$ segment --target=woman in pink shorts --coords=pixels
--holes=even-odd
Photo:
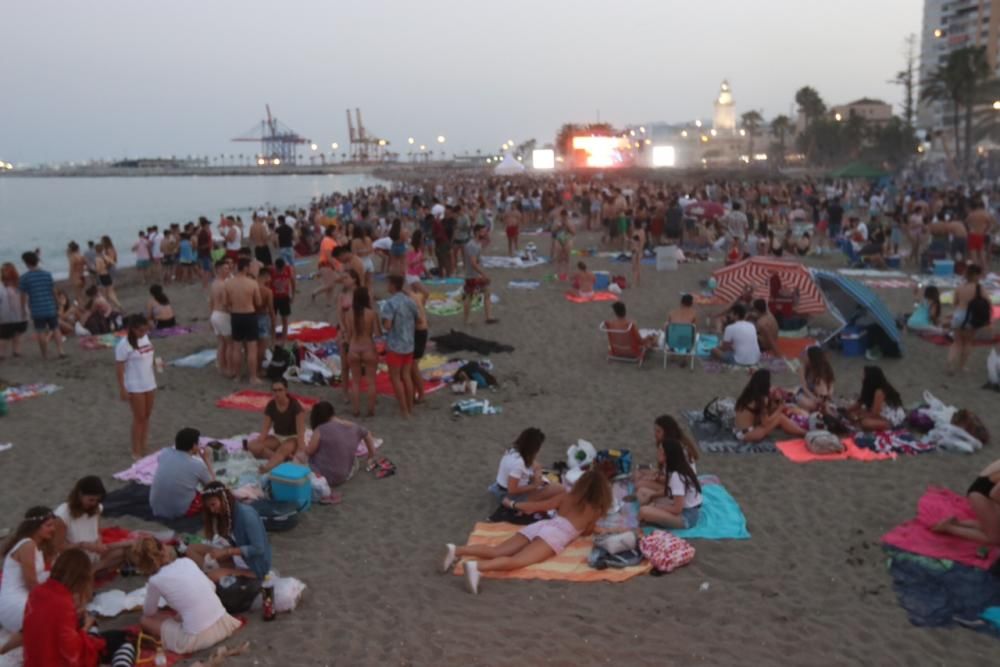
[[[590,534],[598,520],[605,516],[612,504],[611,485],[600,471],[592,470],[582,475],[569,493],[533,502],[518,502],[505,499],[504,505],[527,514],[557,510],[556,516],[524,527],[515,535],[498,545],[474,545],[458,546],[448,543],[441,571],[449,572],[460,558],[470,556],[478,559],[464,562],[465,579],[470,592],[477,595],[481,572],[516,570],[544,561],[560,553],[578,536]]]

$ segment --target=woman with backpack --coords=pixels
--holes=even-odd
[[[955,290],[955,306],[951,322],[954,339],[948,358],[948,372],[965,371],[968,358],[978,331],[990,325],[992,306],[989,298],[984,295],[979,280],[982,275],[982,270],[978,265],[968,264],[965,273],[966,283]]]

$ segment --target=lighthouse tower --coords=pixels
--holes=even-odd
[[[724,132],[732,134],[736,132],[736,122],[735,109],[731,89],[727,81],[725,79],[721,84],[719,94],[714,104],[714,113],[713,128],[720,133]]]

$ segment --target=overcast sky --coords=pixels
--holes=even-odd
[[[757,108],[767,118],[790,111],[796,89],[812,84],[828,103],[843,103],[866,95],[899,104],[902,90],[886,82],[902,67],[904,36],[920,32],[921,0],[619,0],[615,3],[592,0],[171,0],[167,2],[34,0],[4,3],[0,20],[0,159],[27,162],[149,156],[254,152],[257,145],[229,143],[263,118],[265,102],[285,124],[330,150],[330,142],[347,143],[345,108],[360,107],[369,132],[385,138],[405,154],[408,135],[430,145],[438,134],[446,135],[448,151],[491,150],[508,139],[551,142],[562,123],[600,118],[616,125],[711,118],[712,102],[724,77],[731,82],[738,113]]]

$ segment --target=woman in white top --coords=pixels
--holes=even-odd
[[[90,475],[78,480],[69,495],[67,501],[61,504],[55,509],[54,514],[57,519],[54,543],[58,552],[74,547],[81,549],[89,556],[95,574],[116,568],[125,561],[125,554],[134,542],[130,540],[111,544],[104,544],[101,539],[100,526],[100,517],[103,510],[102,502],[107,492],[100,478]]]
[[[697,523],[702,502],[701,485],[680,441],[667,438],[659,443],[658,453],[659,463],[664,472],[664,484],[662,491],[658,492],[645,488],[640,489],[638,493],[640,504],[640,520],[652,524],[666,528],[691,528]]]
[[[201,651],[225,640],[241,626],[241,622],[227,613],[215,591],[215,584],[205,575],[194,561],[188,558],[178,558],[172,548],[165,548],[154,538],[146,537],[132,548],[130,559],[142,574],[149,576],[141,623],[142,631],[160,639],[165,649],[181,654]],[[168,607],[177,613],[176,617],[169,611],[158,611],[158,604],[161,597],[166,601]]]
[[[0,627],[12,633],[19,633],[23,623],[25,605],[30,591],[47,578],[43,550],[49,546],[55,532],[56,522],[52,511],[45,507],[33,507],[27,511],[21,523],[7,542],[3,552],[3,575],[0,584]],[[0,648],[0,654],[19,644],[19,636],[15,635],[6,647]]]
[[[154,369],[154,349],[148,337],[149,325],[145,315],[135,314],[127,318],[127,336],[119,342],[115,349],[116,368],[121,400],[130,402],[133,418],[131,433],[133,459],[137,460],[145,456],[150,420],[157,386]]]
[[[529,427],[520,434],[512,447],[505,453],[500,462],[495,482],[489,489],[501,501],[506,497],[518,502],[529,501],[533,502],[553,498],[565,492],[561,485],[550,485],[541,473],[541,466],[535,461],[546,436],[539,428]]]

